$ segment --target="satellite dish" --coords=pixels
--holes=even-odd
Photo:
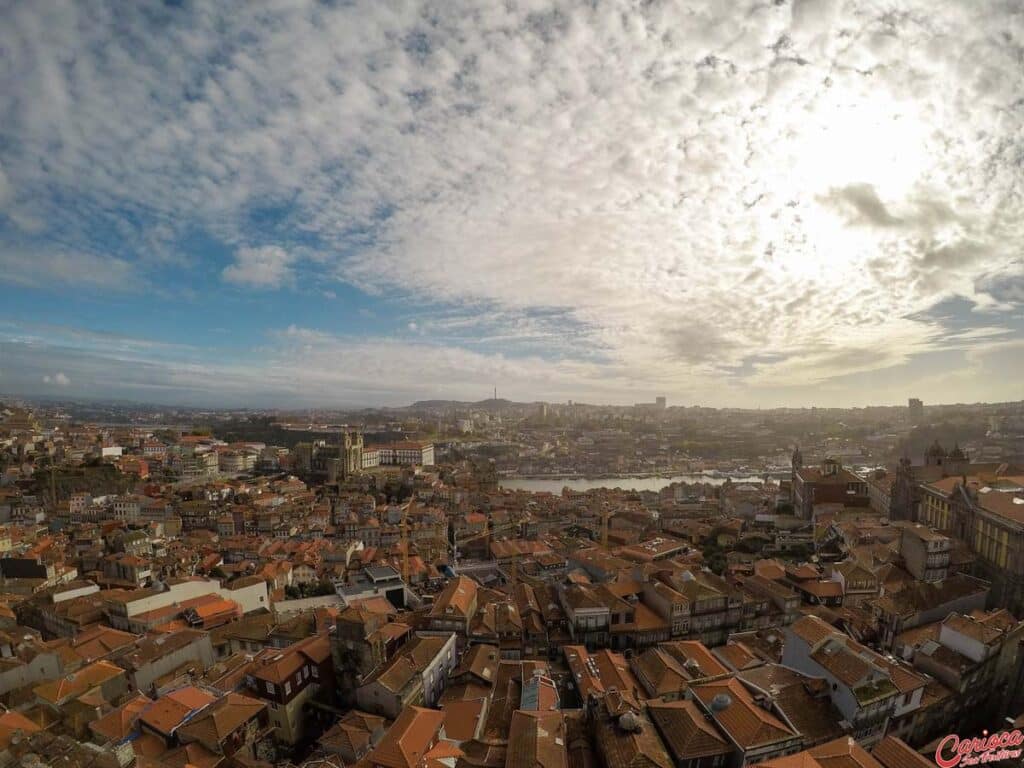
[[[641,728],[641,724],[637,715],[632,712],[626,712],[619,717],[618,722],[620,728],[624,731],[634,733],[640,732]]]
[[[720,712],[728,708],[732,703],[732,698],[727,694],[721,693],[715,695],[712,700],[710,706],[712,712]]]

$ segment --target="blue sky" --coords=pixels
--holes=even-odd
[[[0,8],[0,392],[132,399],[203,405],[400,405],[422,397],[483,398],[493,389],[510,398],[630,403],[664,393],[672,403],[745,406],[894,404],[916,395],[930,402],[1018,399],[1024,352],[1022,172],[1024,11],[1012,2],[905,2],[898,13],[873,0],[760,2],[397,2],[164,3],[21,3]]]

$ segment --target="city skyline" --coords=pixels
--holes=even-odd
[[[536,405],[606,409],[649,409],[656,404],[653,399],[649,402],[621,402],[591,401],[569,398],[561,401],[507,398],[502,395],[467,399],[441,397],[420,399],[396,404],[371,405],[364,403],[341,405],[334,403],[322,403],[295,405],[270,401],[264,404],[194,402],[196,403],[137,399],[129,397],[100,397],[76,396],[65,393],[49,394],[0,391],[0,398],[13,402],[48,404],[109,405],[117,407],[137,407],[147,409],[181,409],[185,411],[208,411],[270,413],[336,412],[375,411],[395,411],[436,408],[440,405],[462,408],[485,408],[496,401],[512,408],[528,408]],[[920,400],[912,397],[900,402],[876,402],[857,405],[820,405],[810,402],[794,405],[763,406],[711,405],[700,402],[667,402],[665,408],[700,409],[725,411],[774,412],[785,412],[819,410],[846,411],[881,409],[908,409],[908,403]],[[1016,406],[1024,402],[1019,398],[1015,400],[923,402],[921,408],[995,408],[1003,406]]]
[[[1022,11],[1007,3],[906,3],[900,13],[870,2],[699,4],[566,3],[482,4],[130,5],[112,2],[93,6],[24,4],[7,9],[0,33],[0,290],[0,393],[219,407],[398,406],[425,399],[484,400],[494,385],[509,400],[630,404],[664,394],[671,403],[730,407],[850,406],[1016,400],[1024,367],[1024,277],[1021,182]]]

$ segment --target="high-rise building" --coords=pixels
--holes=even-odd
[[[655,401],[657,409],[661,410],[665,409],[667,404],[666,397],[662,396],[658,396]]]
[[[923,401],[917,398],[911,398],[908,400],[909,416],[909,420],[911,424],[916,425],[922,424],[924,420],[924,408]]]

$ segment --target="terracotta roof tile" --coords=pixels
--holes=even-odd
[[[528,712],[519,710],[513,714],[509,738],[506,768],[568,768],[568,760],[566,746],[566,729],[562,712]]]
[[[142,712],[154,702],[142,693],[138,693],[130,700],[100,718],[89,723],[89,727],[91,731],[107,741],[118,742],[126,738],[132,731]]]
[[[798,737],[791,729],[775,716],[755,704],[751,695],[738,680],[730,678],[697,686],[691,689],[722,730],[729,734],[732,739],[744,749],[749,749]],[[725,704],[722,708],[712,707],[712,702],[718,695]]]
[[[883,768],[880,764],[850,737],[845,736],[805,751],[757,764],[751,768]]]
[[[934,763],[916,752],[903,741],[893,736],[887,736],[872,749],[872,756],[885,768],[934,768]]]
[[[190,716],[216,701],[215,697],[203,690],[192,686],[188,686],[165,694],[144,710],[139,718],[140,722],[165,735],[169,736]]]
[[[672,702],[653,702],[648,705],[648,714],[659,730],[662,737],[672,753],[677,765],[698,758],[731,753],[733,747],[711,722],[705,718],[704,714],[693,701],[681,700]]]
[[[178,733],[201,742],[212,749],[244,724],[258,717],[268,707],[265,702],[241,694],[230,692],[179,728]]]
[[[425,756],[436,739],[444,721],[444,714],[438,711],[412,706],[404,709],[381,741],[369,754],[368,758],[371,763],[389,768],[415,768]]]
[[[34,691],[38,697],[54,705],[59,705],[84,694],[91,689],[117,677],[125,674],[124,670],[114,664],[101,660],[87,666],[75,672],[67,674],[60,678],[36,687]]]

